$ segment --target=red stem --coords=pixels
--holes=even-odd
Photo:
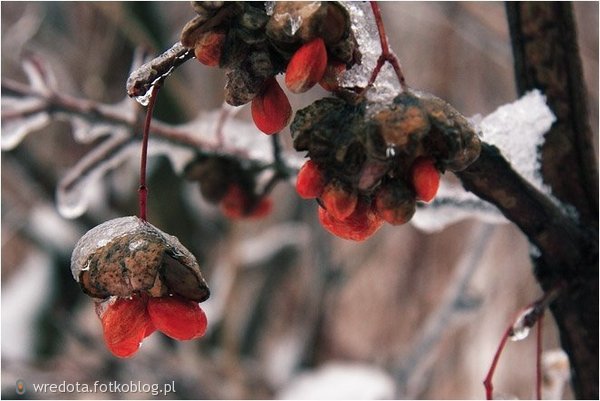
[[[379,35],[382,52],[377,61],[377,63],[368,82],[367,88],[373,84],[379,74],[381,69],[386,62],[389,62],[393,68],[403,89],[406,87],[405,79],[399,60],[390,50],[386,34],[385,33],[384,25],[380,10],[377,1],[370,1],[371,6]]]
[[[147,220],[147,204],[148,190],[146,184],[146,176],[147,152],[152,115],[158,92],[160,88],[160,83],[157,82],[152,88],[144,124],[143,133],[141,158],[139,186],[138,192],[139,198],[139,218],[145,221]]]
[[[537,338],[536,361],[536,400],[542,400],[542,365],[541,361],[542,357],[542,343],[543,315],[543,311],[539,317],[537,323]]]
[[[485,388],[486,394],[486,400],[493,400],[493,385],[492,381],[500,356],[506,345],[506,343],[512,331],[512,323],[507,329],[503,335],[500,343],[497,349],[493,359],[492,363],[483,383]]]

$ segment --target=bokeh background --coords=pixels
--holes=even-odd
[[[86,215],[70,221],[56,213],[55,192],[57,182],[92,146],[74,142],[69,124],[58,121],[28,136],[16,149],[2,153],[2,300],[2,398],[134,399],[139,398],[227,399],[286,398],[415,398],[424,399],[483,398],[483,380],[503,331],[516,312],[541,294],[533,278],[526,238],[511,224],[491,225],[467,219],[436,233],[424,233],[409,225],[395,228],[387,225],[365,243],[350,243],[327,234],[316,221],[316,203],[300,200],[290,184],[281,184],[274,190],[275,211],[262,221],[228,221],[200,198],[196,185],[176,175],[166,157],[151,158],[149,219],[158,227],[178,237],[199,259],[214,295],[206,305],[210,328],[203,340],[180,343],[155,333],[133,359],[117,360],[106,350],[93,305],[73,280],[69,270],[71,250],[78,238],[92,226],[111,218],[136,213],[137,160],[110,171]],[[47,61],[55,72],[62,93],[107,103],[121,102],[134,51],[140,46],[158,53],[172,44],[194,12],[186,2],[1,2],[2,78],[26,82],[21,63],[24,55],[33,53]],[[444,98],[466,115],[485,114],[516,98],[509,35],[502,2],[385,2],[380,5],[391,45],[400,59],[409,84]],[[170,77],[161,94],[155,114],[161,120],[177,124],[189,121],[200,111],[219,108],[223,100],[224,72],[190,61]],[[505,396],[533,397],[535,366],[534,335],[522,342],[510,343],[499,364],[494,387]],[[574,3],[593,129],[598,134],[598,2]],[[68,394],[34,393],[31,383],[92,383],[96,382],[175,383],[176,393],[154,397],[146,393]],[[543,328],[544,348],[549,351],[559,347],[556,326],[548,314]],[[326,94],[317,87],[306,94],[289,96],[295,110]],[[20,378],[28,388],[24,396],[15,394],[15,384]],[[289,132],[282,133],[284,147],[290,148]],[[572,398],[569,387],[559,397]],[[249,120],[248,107],[238,115]]]

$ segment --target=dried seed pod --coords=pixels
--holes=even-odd
[[[176,294],[199,303],[209,298],[209,290],[194,256],[173,236],[167,234],[145,221],[133,216],[110,220],[88,231],[77,243],[71,258],[71,268],[74,278],[88,295],[98,298],[106,298],[111,296],[128,297],[136,293],[147,293],[153,296],[161,296],[169,294]]]
[[[453,171],[460,171],[466,168],[478,158],[481,148],[481,143],[479,137],[465,117],[445,101],[433,95],[418,91],[411,91],[406,94],[405,99],[411,97],[418,100],[420,107],[427,113],[431,126],[430,133],[422,140],[427,153],[434,157],[441,168]]]

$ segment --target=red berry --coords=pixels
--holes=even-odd
[[[356,209],[353,214],[343,221],[339,220],[334,217],[326,210],[320,207],[318,211],[318,216],[321,223],[326,230],[340,238],[357,241],[363,241],[375,233],[383,225],[383,220],[376,215],[371,209],[370,204],[365,202],[359,201]]]
[[[149,335],[154,331],[150,318],[146,309],[146,297],[135,295],[131,299],[120,298],[108,306],[101,317],[105,342],[109,350],[116,356],[124,358],[132,356],[136,353],[143,339]]]
[[[270,198],[262,197],[253,209],[246,217],[253,218],[262,218],[268,215],[272,211],[273,205],[272,199]]]
[[[255,206],[249,205],[252,201],[251,197],[237,184],[231,184],[228,189],[225,195],[220,202],[220,207],[222,212],[226,217],[231,219],[250,218],[260,218],[269,214],[272,209],[272,200],[269,198],[261,198]]]
[[[378,216],[390,224],[395,225],[400,225],[404,224],[410,220],[414,214],[416,208],[414,194],[406,188],[402,187],[398,188],[391,185],[387,185],[379,188],[375,196],[374,203],[376,212]]]
[[[168,297],[150,298],[147,307],[148,313],[155,327],[166,335],[177,340],[189,340],[201,337],[205,333],[207,325],[206,315],[197,303],[178,296],[166,296]]]
[[[325,186],[325,178],[319,168],[313,160],[307,160],[300,170],[297,177],[296,185],[296,189],[299,196],[305,199],[313,199],[319,197],[322,193]]]
[[[267,80],[262,92],[252,100],[251,111],[253,120],[257,128],[266,134],[270,135],[279,132],[286,126],[290,119],[292,114],[291,106],[287,97],[275,78],[272,77]]]
[[[285,77],[285,82],[288,89],[294,93],[301,93],[306,91],[311,88],[322,79],[327,67],[327,51],[323,39],[319,37],[302,45],[294,54],[287,65]]]
[[[326,185],[320,198],[325,208],[331,216],[338,220],[344,220],[353,213],[356,207],[358,199],[356,193],[353,192],[349,192],[336,182],[331,182],[327,185]]]
[[[196,59],[201,63],[205,65],[214,67],[219,66],[223,47],[226,37],[225,33],[211,31],[201,36],[198,40],[195,45],[194,51]]]
[[[416,159],[411,168],[411,177],[413,186],[418,199],[429,203],[435,196],[439,187],[440,177],[440,173],[436,168],[433,159],[428,157],[422,157],[417,159]]]
[[[322,78],[319,82],[320,86],[326,90],[332,92],[339,88],[338,77],[346,71],[346,67],[345,63],[337,61],[333,61],[328,64],[324,74]]]

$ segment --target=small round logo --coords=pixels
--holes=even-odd
[[[19,379],[16,383],[16,392],[18,395],[22,395],[25,394],[26,390],[24,381]]]

